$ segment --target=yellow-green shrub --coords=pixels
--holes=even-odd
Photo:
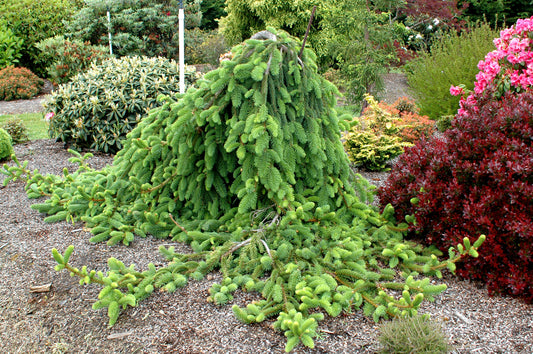
[[[344,146],[351,162],[360,167],[375,171],[386,170],[388,161],[402,154],[405,146],[411,146],[411,144],[403,141],[399,136],[400,128],[394,123],[400,119],[398,111],[392,111],[382,106],[371,95],[366,95],[365,98],[369,105],[365,110],[361,116],[357,118],[355,124],[349,132],[345,134]]]

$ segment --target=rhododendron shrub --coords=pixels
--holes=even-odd
[[[533,301],[533,143],[533,94],[529,91],[517,94],[509,93],[497,100],[490,94],[474,95],[476,104],[463,103],[464,114],[458,114],[452,124],[452,128],[439,136],[421,141],[401,156],[384,187],[378,190],[378,195],[383,205],[390,203],[395,207],[396,217],[401,220],[408,215],[415,216],[416,222],[410,226],[410,235],[445,250],[466,236],[487,235],[487,240],[480,250],[481,257],[467,260],[458,265],[457,274],[467,278],[486,281],[489,293],[505,293],[523,297],[529,302]]]
[[[473,92],[469,92],[465,99],[466,92],[459,86],[452,86],[449,91],[453,95],[463,95],[460,101],[460,105],[459,114],[466,114],[465,105],[471,105],[476,103],[475,93],[479,95],[485,92],[489,92],[494,98],[498,99],[508,92],[518,93],[529,90],[533,87],[533,17],[526,19],[519,19],[515,25],[500,32],[500,38],[495,38],[494,43],[497,49],[485,55],[485,59],[478,63],[478,67],[480,71],[476,76],[476,80]]]

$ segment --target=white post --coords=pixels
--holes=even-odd
[[[179,23],[179,70],[180,80],[179,85],[180,89],[180,93],[185,93],[185,83],[184,60],[184,13],[183,6],[180,0],[180,5],[178,17]]]
[[[111,25],[111,21],[109,7],[107,9],[108,30],[109,44],[110,55],[112,56],[113,55],[112,44]]]

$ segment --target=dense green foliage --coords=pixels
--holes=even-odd
[[[15,35],[23,40],[22,56],[20,60],[20,66],[26,67],[40,76],[44,77],[45,71],[39,60],[40,51],[33,45],[44,39],[64,33],[64,28],[63,21],[68,21],[74,10],[73,1],[67,0],[0,0],[0,25],[10,29]]]
[[[4,27],[0,26],[0,70],[8,66],[13,66],[18,63],[22,55],[21,51],[23,43],[22,39],[14,35],[12,31]]]
[[[89,0],[83,8],[79,10],[67,25],[67,36],[72,38],[100,45],[108,45],[108,35],[109,29],[107,17],[108,7],[110,12],[113,53],[118,56],[131,55],[160,56],[168,58],[177,58],[178,48],[178,0],[157,0],[117,1]],[[196,0],[183,1],[186,6],[187,18],[186,25],[188,29],[199,26],[201,21],[200,2]]]
[[[210,31],[218,28],[218,20],[227,14],[225,10],[225,0],[201,0],[201,8],[202,16],[200,28]]]
[[[431,320],[425,316],[421,316],[417,315],[410,318],[399,318],[383,323],[380,327],[380,333],[378,339],[382,347],[380,352],[384,354],[390,353],[401,354],[409,354],[413,353],[422,354],[448,354],[452,348],[449,344],[445,334],[441,326],[436,322]]]
[[[467,89],[473,89],[475,77],[478,72],[477,64],[486,54],[494,48],[493,39],[498,36],[498,31],[492,30],[488,24],[479,24],[460,34],[452,32],[435,42],[430,52],[424,52],[416,59],[407,65],[407,76],[410,88],[422,113],[435,120],[444,115],[454,115],[457,111],[460,98],[450,95],[450,86],[460,84],[464,84]]]
[[[488,20],[493,26],[505,24],[509,26],[514,24],[518,19],[531,17],[533,15],[533,11],[530,0],[459,0],[458,2],[460,6],[467,5],[464,14],[470,21],[481,21]]]
[[[0,71],[0,100],[10,101],[11,100],[32,98],[41,92],[44,81],[39,78],[29,70],[23,67],[17,68],[9,66]]]
[[[324,317],[323,312],[333,316],[359,308],[374,319],[414,315],[423,299],[431,300],[447,286],[430,284],[430,279],[419,277],[419,273],[441,275],[440,270],[447,267],[453,270],[456,262],[469,253],[474,256],[483,238],[442,263],[428,250],[402,240],[406,224],[396,225],[390,206],[381,214],[367,204],[372,198],[366,180],[352,174],[340,138],[340,130],[347,127],[335,112],[337,89],[318,74],[314,54],[307,49],[299,59],[300,42],[280,31],[275,39],[264,40],[252,39],[232,49],[232,60],[224,61],[219,68],[209,73],[183,96],[165,98],[161,107],[152,110],[128,136],[112,165],[101,171],[90,170],[83,156],[77,154],[70,161],[80,163],[80,169],[72,174],[65,170],[64,176],[44,176],[20,166],[4,168],[8,181],[26,174],[28,197],[50,196],[50,200],[32,207],[49,215],[45,221],[83,220],[93,233],[92,241],[129,244],[135,235],[163,237],[190,244],[195,253],[179,254],[172,247],[159,249],[169,262],[158,269],[151,263],[146,271],[138,271],[113,258],[108,259],[109,273],[73,267],[68,261],[74,247],[68,247],[63,254],[53,250],[58,270],[65,269],[82,278],[80,283],[98,283],[103,287],[93,308],[107,308],[111,326],[117,319],[121,307],[134,306],[156,289],[172,292],[192,279],[200,279],[216,268],[223,273],[222,283],[211,286],[209,300],[218,305],[227,303],[238,288],[260,293],[264,299],[241,308],[233,306],[234,314],[245,323],[260,322],[277,315],[274,327],[285,332],[288,352],[300,343],[313,348],[318,321]]]
[[[315,0],[295,1],[248,1],[228,0],[227,8],[228,15],[220,20],[220,29],[229,43],[235,43],[268,26],[272,26],[286,30],[292,35],[303,38],[313,7],[318,6],[307,42],[317,54],[323,72],[330,66],[338,67],[349,99],[354,102],[362,101],[364,93],[377,94],[382,88],[381,74],[385,72],[385,66],[396,60],[396,53],[393,46],[394,39],[400,39],[400,33],[407,32],[404,25],[391,21],[387,13],[379,13],[378,8],[364,0],[351,1],[329,0],[320,2]]]
[[[12,145],[12,140],[10,135],[2,128],[0,128],[0,160],[5,160],[9,158],[14,152]]]
[[[346,97],[353,102],[359,102],[363,100],[364,94],[376,95],[383,90],[383,84],[382,75],[386,73],[388,65],[396,61],[396,53],[392,43],[400,38],[397,32],[402,32],[402,26],[390,22],[388,14],[375,12],[366,6],[366,1],[361,1],[331,1],[332,6],[322,11],[321,30],[316,36],[318,54],[321,56],[324,64],[333,65],[339,68],[339,72],[346,90]]]
[[[99,63],[103,60],[110,57],[108,48],[101,46],[96,46],[92,45],[88,42],[83,42],[80,40],[69,40],[62,36],[51,37],[36,44],[36,47],[41,51],[40,60],[46,67],[48,77],[52,83],[57,84],[66,83],[75,75],[87,69],[94,62]]]
[[[59,87],[45,104],[46,111],[54,113],[49,126],[50,136],[80,149],[87,148],[105,152],[115,152],[123,146],[122,141],[148,111],[161,104],[157,99],[159,95],[176,93],[179,88],[179,69],[176,62],[162,58],[132,57],[124,57],[120,59],[108,59],[99,64],[93,64],[89,70],[74,77],[72,81]],[[188,86],[194,78],[193,68],[187,68]]]
[[[316,0],[312,0],[266,1],[252,1],[226,0],[226,7],[227,16],[220,19],[219,28],[229,44],[236,44],[268,26],[279,28],[285,30],[295,36],[302,38],[305,32],[311,13],[313,6],[318,6],[317,13],[320,14],[323,7],[329,6],[331,1],[320,2]]]
[[[29,140],[26,127],[23,123],[21,119],[14,118],[7,121],[6,123],[2,124],[2,128],[11,136],[12,142],[14,144],[25,142]]]

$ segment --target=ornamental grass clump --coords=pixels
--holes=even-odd
[[[125,137],[150,110],[162,104],[157,99],[159,95],[171,95],[179,91],[179,70],[176,62],[162,58],[132,57],[124,57],[119,59],[108,59],[99,64],[93,63],[90,69],[74,77],[69,83],[60,85],[45,104],[45,109],[54,116],[49,122],[49,133],[51,138],[55,138],[77,149],[89,149],[109,153],[114,153],[119,150]],[[186,83],[189,87],[195,78],[193,67],[186,67]]]
[[[392,203],[400,220],[407,216],[417,221],[410,225],[411,236],[437,246],[443,251],[466,235],[486,234],[486,241],[480,258],[466,259],[458,265],[457,273],[466,278],[480,280],[487,284],[489,294],[502,293],[521,297],[529,302],[533,301],[533,119],[533,92],[531,83],[533,64],[533,44],[530,38],[533,27],[533,18],[518,21],[516,25],[501,32],[501,37],[494,41],[498,49],[490,53],[480,63],[474,92],[461,98],[459,111],[451,123],[452,127],[440,136],[421,141],[402,155],[385,185],[378,193],[383,204]],[[452,87],[452,93],[464,92],[460,87]]]
[[[10,101],[20,99],[27,99],[32,98],[41,92],[44,81],[38,77],[29,70],[25,68],[16,68],[12,65],[0,70],[0,100]]]
[[[148,269],[139,271],[114,258],[108,260],[109,272],[76,268],[69,262],[74,247],[69,247],[63,252],[52,250],[57,270],[67,269],[83,283],[98,283],[102,288],[93,309],[107,308],[110,326],[118,320],[120,311],[137,304],[155,291],[172,291],[217,269],[222,273],[222,281],[210,287],[208,300],[219,306],[230,302],[236,289],[257,293],[262,299],[241,307],[233,305],[234,315],[244,323],[257,323],[274,317],[273,328],[283,331],[287,339],[286,352],[301,344],[312,348],[318,332],[318,323],[326,314],[334,316],[360,309],[377,321],[383,318],[414,315],[424,299],[431,300],[447,287],[443,284],[433,284],[419,274],[441,276],[441,270],[451,267],[469,254],[474,255],[483,240],[482,236],[472,245],[468,243],[450,259],[441,261],[429,250],[403,240],[406,224],[397,224],[390,206],[382,214],[368,204],[372,198],[367,181],[353,174],[340,139],[340,131],[346,129],[347,123],[337,117],[335,106],[338,90],[318,74],[315,54],[306,48],[299,58],[301,42],[283,32],[272,29],[235,47],[218,69],[210,72],[184,95],[162,99],[163,105],[151,111],[128,136],[112,165],[100,171],[89,169],[85,157],[76,152],[71,161],[79,164],[81,169],[71,174],[65,170],[64,176],[43,176],[20,165],[5,168],[6,182],[26,175],[28,197],[51,196],[47,201],[32,207],[47,215],[45,221],[82,220],[94,235],[90,241],[129,245],[137,237],[152,236],[189,244],[194,252],[184,254],[171,247],[159,248],[168,261],[165,266],[148,265]]]
[[[410,354],[445,354],[451,351],[452,347],[449,345],[448,340],[441,326],[437,323],[424,316],[417,315],[412,317],[395,319],[386,322],[381,325],[378,340],[382,347],[379,353]]]

